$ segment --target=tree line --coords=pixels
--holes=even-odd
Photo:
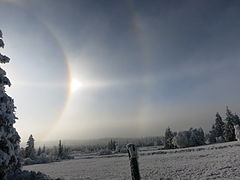
[[[172,132],[170,128],[168,127],[165,132],[164,145],[164,149],[182,148],[196,146],[207,144],[218,143],[234,141],[238,139],[238,135],[240,132],[240,120],[239,116],[235,113],[233,113],[227,106],[226,109],[226,116],[224,120],[219,113],[216,113],[215,123],[212,126],[210,131],[206,134],[204,132],[202,128],[190,128],[189,130],[178,132]]]
[[[46,148],[45,145],[43,147],[39,147],[36,151],[35,144],[35,140],[33,137],[33,135],[30,135],[27,142],[27,146],[25,148],[21,148],[20,152],[20,156],[24,165],[36,164],[43,163],[47,163],[61,160],[66,159],[73,159],[72,155],[71,157],[70,154],[70,149],[62,144],[62,142],[63,141],[59,140],[58,148],[57,146],[55,146],[51,148]]]

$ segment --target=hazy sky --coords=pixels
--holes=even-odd
[[[13,86],[7,89],[8,93],[15,99],[16,113],[19,118],[15,126],[20,134],[24,142],[31,133],[38,140],[69,139],[82,139],[108,137],[118,137],[162,135],[168,126],[177,131],[194,127],[203,127],[206,131],[213,124],[216,111],[224,116],[226,104],[234,112],[240,113],[240,85],[239,81],[240,71],[240,1],[204,0],[92,0],[0,0],[0,27],[4,34],[5,48],[2,52],[8,55],[11,59],[11,63],[3,66],[12,82]]]

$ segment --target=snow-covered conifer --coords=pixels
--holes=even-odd
[[[208,140],[210,144],[215,143],[216,143],[216,128],[214,124],[212,127],[212,130],[209,131],[209,138],[208,136],[209,139]]]
[[[108,143],[107,147],[108,145],[108,150],[115,151],[116,149],[116,141],[115,141],[111,139]]]
[[[182,148],[194,146],[197,146],[205,144],[205,139],[204,132],[202,128],[196,129],[191,128],[187,131],[178,132],[176,136],[174,136],[173,140],[173,144],[175,147]]]
[[[58,158],[62,159],[63,157],[63,146],[61,142],[61,140],[59,140],[58,152],[58,156],[57,154]]]
[[[27,140],[27,145],[25,151],[26,158],[29,158],[34,159],[35,157],[35,152],[36,154],[34,146],[34,141],[35,141],[32,135],[30,135],[28,141]]]
[[[40,156],[42,152],[41,147],[39,147],[37,152],[37,156]]]
[[[240,119],[238,115],[236,113],[234,116],[235,121],[235,125],[239,125],[240,127]]]
[[[45,145],[44,145],[41,151],[41,153],[46,153],[46,149]]]
[[[188,141],[189,142],[189,146],[197,146],[205,144],[205,141],[204,132],[202,128],[198,128],[200,129],[190,129],[189,132],[191,134]]]
[[[226,111],[226,120],[225,118],[226,123],[224,127],[224,138],[227,142],[230,141],[234,141],[235,139],[235,133],[234,124],[235,126],[237,122],[236,121],[236,117],[227,106]]]
[[[174,147],[173,144],[173,137],[174,137],[172,132],[170,128],[168,127],[165,132],[165,141],[164,148],[169,149],[173,148]]]
[[[174,146],[178,148],[184,148],[189,146],[189,135],[190,137],[189,131],[181,131],[183,132],[178,132],[176,136],[175,135],[172,141]]]
[[[234,125],[229,121],[225,124],[224,129],[224,138],[227,142],[232,141],[236,140],[235,139],[235,132]]]
[[[6,77],[6,73],[1,67],[0,70],[0,179],[6,179],[6,177],[8,173],[12,173],[18,169],[20,168],[20,164],[19,160],[18,155],[20,149],[19,147],[20,137],[17,132],[15,128],[13,126],[16,120],[15,111],[14,101],[11,97],[7,95],[5,90],[5,86],[11,86],[10,80]],[[8,63],[10,59],[6,56],[0,53],[0,63]],[[4,49],[4,43],[2,39],[2,33],[0,29],[0,47]]]
[[[215,129],[216,137],[223,137],[224,129],[224,125],[225,125],[219,113],[216,114],[215,125]]]
[[[227,105],[226,110],[226,117],[225,121],[228,122],[229,122],[234,125],[238,124],[238,122],[236,118],[238,118],[238,116],[232,113],[232,112],[228,107]]]

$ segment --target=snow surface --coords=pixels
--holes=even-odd
[[[171,150],[163,150],[149,149],[149,152],[146,148],[142,151],[140,150],[139,162],[140,172],[142,179],[158,179],[162,178],[183,179],[240,179],[240,142],[234,142],[188,148]],[[116,154],[118,155],[102,156],[85,156],[81,158],[81,156],[77,159],[45,164],[33,165],[24,167],[25,170],[29,170],[40,171],[54,177],[58,177],[66,179],[131,179],[130,174],[129,160],[127,154]]]

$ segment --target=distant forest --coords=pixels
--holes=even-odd
[[[164,143],[164,148],[167,149],[182,148],[196,146],[207,144],[219,143],[226,142],[234,141],[239,139],[240,129],[240,120],[239,116],[235,113],[231,113],[233,112],[227,107],[226,108],[226,116],[224,120],[219,113],[216,113],[215,123],[212,125],[211,130],[207,133],[205,134],[202,128],[190,128],[189,130],[178,132],[172,132],[169,126],[168,128],[167,128],[165,132]]]

